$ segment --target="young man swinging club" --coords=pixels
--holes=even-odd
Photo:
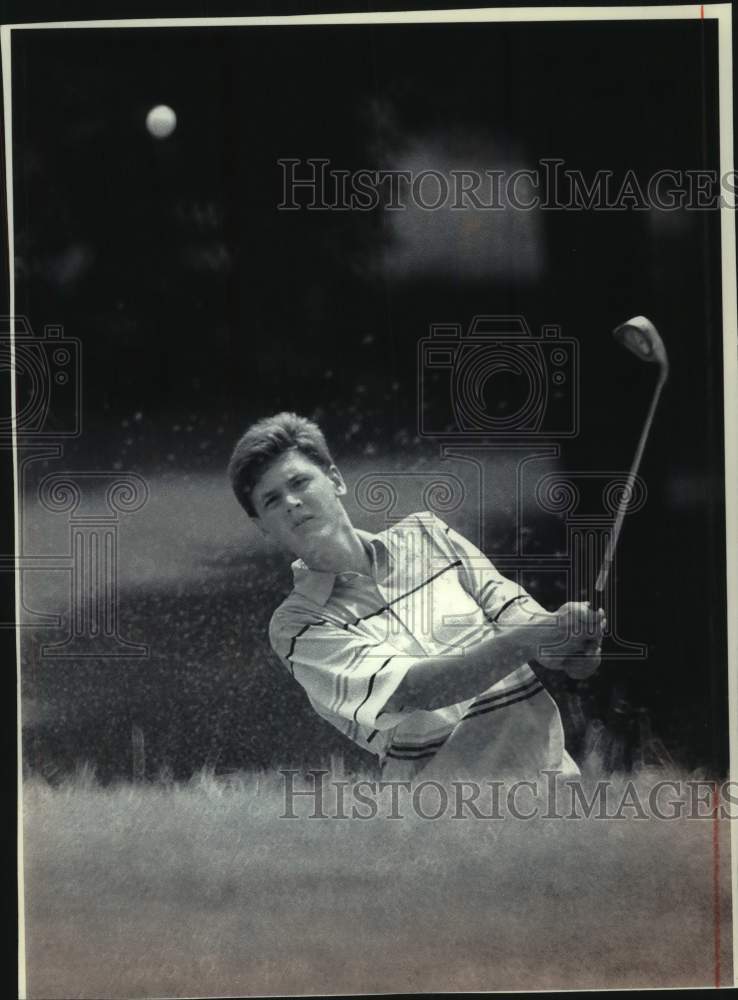
[[[605,618],[584,603],[568,603],[552,614],[536,603],[519,585],[502,577],[485,555],[431,512],[414,513],[376,536],[353,526],[340,499],[348,491],[317,424],[292,413],[281,413],[252,425],[236,445],[228,469],[235,496],[262,533],[297,560],[293,562],[294,590],[272,615],[269,631],[271,646],[295,680],[303,687],[314,710],[361,747],[379,756],[384,780],[408,780],[422,773],[423,779],[459,780],[533,777],[545,767],[573,776],[579,771],[566,750],[559,710],[528,661],[583,678],[598,669]]]

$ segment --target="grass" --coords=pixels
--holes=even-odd
[[[441,819],[432,823],[410,815],[401,821],[284,820],[280,775],[242,773],[220,779],[204,771],[188,782],[99,785],[89,768],[53,787],[34,776],[24,786],[27,969],[29,996],[39,998],[267,995],[714,985],[715,978],[714,826],[712,820],[530,822]],[[731,983],[728,821],[721,823],[721,982]],[[660,773],[640,777],[642,788]]]

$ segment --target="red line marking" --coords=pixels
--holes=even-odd
[[[720,989],[721,967],[721,959],[720,938],[721,934],[720,915],[720,857],[719,826],[718,783],[714,782],[712,792],[713,829],[713,902],[714,937],[715,988]]]
[[[700,10],[701,10],[700,15],[701,19],[704,19],[704,4],[702,4]]]

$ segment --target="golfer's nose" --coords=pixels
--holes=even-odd
[[[299,497],[290,493],[287,493],[286,498],[286,504],[289,509],[297,508],[301,506],[302,502]]]

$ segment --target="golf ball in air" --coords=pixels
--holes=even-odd
[[[146,119],[146,126],[150,134],[158,139],[163,139],[170,136],[176,128],[177,120],[176,114],[172,108],[166,105],[157,105],[148,112]]]

